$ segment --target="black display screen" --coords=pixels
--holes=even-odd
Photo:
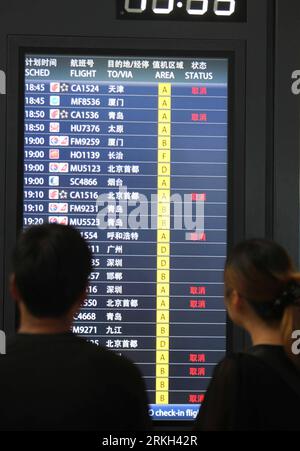
[[[247,0],[116,0],[117,10],[117,15],[118,19],[141,20],[167,20],[190,21],[213,22],[245,22],[247,17]]]
[[[226,314],[223,302],[223,270],[227,249],[229,75],[229,59],[202,56],[184,57],[97,55],[42,54],[36,55],[28,53],[25,57],[23,192],[23,227],[46,223],[70,224],[79,229],[88,242],[93,253],[93,268],[86,300],[81,311],[74,319],[73,332],[96,344],[128,357],[138,365],[145,379],[151,404],[150,413],[155,420],[193,420],[202,402],[215,366],[226,353]]]

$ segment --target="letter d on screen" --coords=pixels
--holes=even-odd
[[[6,353],[6,336],[4,332],[2,331],[0,331],[0,355],[5,355]]]

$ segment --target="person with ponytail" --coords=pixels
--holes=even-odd
[[[274,242],[265,240],[248,240],[238,245],[227,259],[225,267],[225,302],[229,317],[236,324],[248,332],[252,341],[252,347],[243,353],[229,355],[217,366],[195,424],[195,430],[203,431],[274,430],[300,430],[300,345],[295,347],[295,337],[300,336],[300,274],[296,270],[290,258],[284,249]]]

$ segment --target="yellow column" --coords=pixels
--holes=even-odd
[[[171,152],[171,84],[166,84],[159,84],[158,111],[158,185],[157,240],[157,307],[156,330],[156,404],[169,404],[169,352],[170,320],[170,200]]]

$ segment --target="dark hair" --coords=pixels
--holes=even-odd
[[[296,272],[295,268],[287,252],[279,245],[272,241],[257,239],[243,242],[237,245],[226,261],[225,270],[225,296],[228,297],[234,289],[252,306],[258,316],[267,323],[280,325],[284,347],[287,355],[300,370],[300,357],[292,354],[292,334],[294,330],[300,330],[300,274]]]
[[[54,224],[31,227],[21,234],[16,246],[13,257],[13,272],[15,276],[16,284],[25,305],[32,314],[37,317],[60,317],[67,313],[87,287],[89,275],[91,271],[91,254],[87,244],[81,236],[79,232],[72,227]]]

